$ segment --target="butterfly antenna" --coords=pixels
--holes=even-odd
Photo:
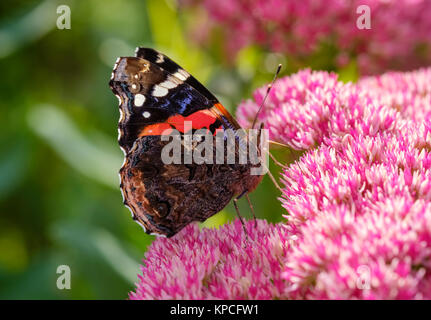
[[[253,121],[252,128],[253,130],[254,128],[258,118],[259,114],[261,111],[270,92],[277,77],[281,69],[282,65],[283,64],[279,64],[277,68],[277,70],[271,83],[268,85],[266,93],[258,110]]]

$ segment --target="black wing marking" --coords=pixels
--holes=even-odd
[[[169,73],[176,76],[181,80],[185,82],[197,90],[209,100],[213,102],[214,104],[218,102],[217,98],[203,85],[200,82],[167,56],[153,49],[149,48],[138,47],[135,54],[137,58],[138,57],[148,60],[152,63],[157,65]]]

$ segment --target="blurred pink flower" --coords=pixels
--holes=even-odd
[[[287,232],[282,225],[273,225],[259,219],[255,228],[253,220],[246,223],[249,239],[246,245],[242,224],[238,220],[233,223],[225,225],[218,229],[204,229],[200,231],[196,224],[190,225],[172,239],[159,238],[154,241],[148,250],[136,290],[130,294],[130,299],[277,299],[286,298],[284,281],[281,277],[281,273],[288,246]]]
[[[410,69],[431,63],[431,0],[357,0],[341,1],[337,0],[325,1],[301,0],[201,0],[192,2],[192,6],[203,6],[211,21],[206,27],[221,30],[225,40],[225,45],[230,57],[245,46],[255,44],[268,48],[272,51],[285,53],[301,60],[319,51],[323,47],[335,47],[337,51],[332,62],[342,68],[352,58],[358,57],[358,66],[363,74],[374,74],[387,69]],[[357,13],[357,8],[362,5],[369,5],[371,17],[371,29],[358,29],[356,20],[364,12]],[[202,28],[193,26],[194,30]],[[333,53],[323,53],[327,55],[333,55]]]

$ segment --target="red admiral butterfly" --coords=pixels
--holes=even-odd
[[[125,205],[129,208],[134,219],[143,226],[147,233],[171,237],[192,221],[203,221],[222,210],[233,199],[239,216],[236,200],[255,189],[260,182],[263,176],[249,174],[253,164],[249,163],[241,164],[165,164],[161,158],[161,151],[168,143],[159,138],[166,129],[177,129],[182,135],[186,134],[184,125],[184,121],[192,121],[192,131],[206,127],[215,137],[217,130],[240,129],[240,125],[208,90],[190,74],[166,56],[150,48],[137,48],[135,57],[122,57],[117,60],[111,76],[110,87],[119,100],[119,107],[121,115],[119,122],[119,144],[125,155],[124,163],[120,171],[121,188]],[[236,136],[238,144],[245,138]]]

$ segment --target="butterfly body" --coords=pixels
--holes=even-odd
[[[252,175],[251,170],[255,165],[249,162],[241,163],[229,163],[226,152],[222,157],[222,163],[216,161],[217,130],[237,130],[242,128],[208,90],[186,71],[164,55],[152,49],[138,48],[136,53],[137,57],[124,57],[118,59],[111,76],[110,87],[120,101],[119,143],[125,155],[125,160],[120,172],[121,187],[125,205],[131,210],[133,218],[143,226],[147,233],[171,237],[192,221],[203,221],[222,210],[233,197],[248,193],[255,189],[262,179],[262,175]],[[162,158],[162,152],[169,142],[161,140],[161,135],[174,130],[180,134],[182,145],[181,152],[183,156],[186,151],[185,136],[204,128],[214,140],[212,155],[210,163],[165,163]],[[240,145],[247,143],[245,136],[236,135],[235,154],[237,159]]]

